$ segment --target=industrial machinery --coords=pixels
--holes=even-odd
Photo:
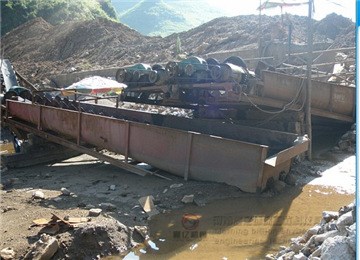
[[[136,174],[143,176],[147,174],[157,175],[158,174],[137,167],[130,162],[144,162],[164,171],[184,178],[228,183],[234,185],[247,192],[260,192],[265,189],[269,180],[278,178],[280,173],[289,171],[292,158],[306,151],[310,140],[295,134],[239,125],[217,121],[158,114],[118,108],[118,103],[113,107],[90,103],[100,97],[86,97],[80,100],[54,94],[50,94],[55,90],[35,90],[9,89],[3,104],[2,121],[23,141],[29,134],[38,136],[48,141],[60,144],[81,153],[86,153]],[[178,93],[183,92],[180,102],[201,102],[201,92],[210,94],[221,90],[215,85],[228,84],[233,90],[233,84],[241,88],[247,86],[250,75],[246,67],[228,62],[220,63],[215,60],[205,60],[194,56],[179,62],[170,62],[164,66],[157,64],[152,66],[141,64],[119,69],[116,74],[117,80],[128,83],[129,93],[149,93],[148,97],[157,91],[163,95],[163,99],[167,99],[166,92],[162,92],[164,86],[174,88],[178,87]],[[123,159],[115,158],[99,152],[103,149],[122,155]],[[197,89],[197,85],[208,84]],[[168,98],[174,98],[173,91]]]
[[[117,69],[116,79],[128,85],[123,97],[124,101],[188,108],[195,110],[195,115],[203,117],[219,118],[224,117],[224,113],[229,115],[248,103],[261,111],[269,111],[269,114],[286,111],[301,111],[304,107],[306,96],[306,80],[302,77],[292,76],[277,72],[274,68],[259,60],[255,73],[247,68],[246,62],[242,58],[235,56],[228,57],[222,63],[213,58],[203,59],[199,57],[192,56],[180,61],[170,61],[165,64],[156,64],[152,66],[143,64]],[[355,88],[351,86],[339,85],[327,82],[312,80],[313,95],[311,103],[313,115],[348,122],[354,122],[355,100]],[[135,81],[130,79],[125,72],[143,76],[142,78],[137,76]]]
[[[130,161],[144,162],[167,172],[188,178],[228,183],[248,192],[259,192],[264,190],[269,179],[278,178],[281,172],[288,172],[293,158],[307,150],[309,141],[303,134],[301,130],[290,133],[238,124],[231,120],[206,120],[201,117],[187,118],[118,108],[118,101],[115,107],[87,103],[99,99],[98,97],[82,100],[72,100],[62,96],[49,95],[48,90],[40,91],[31,90],[31,98],[12,100],[17,94],[6,100],[2,121],[18,132],[32,133],[50,141],[58,143],[80,152],[86,153],[140,175],[151,174],[130,164]],[[116,80],[128,85],[122,95],[122,100],[180,107],[193,108],[196,116],[196,109],[202,108],[206,111],[236,108],[255,117],[264,116],[250,111],[251,107],[276,115],[290,109],[300,112],[303,106],[305,96],[304,79],[271,71],[259,71],[261,79],[248,69],[245,62],[241,58],[233,56],[226,59],[222,62],[212,59],[205,60],[198,57],[190,57],[181,61],[170,61],[165,64],[140,64],[116,69]],[[312,115],[350,122],[354,119],[354,88],[322,82],[313,81]],[[106,149],[124,156],[124,160],[120,161],[96,151]],[[301,115],[289,115],[295,126]],[[272,118],[265,113],[266,118]]]
[[[246,64],[241,58],[234,56],[228,58],[222,63],[213,58],[205,59],[196,56],[192,56],[180,61],[170,61],[165,64],[157,64],[153,65],[139,64],[132,66],[118,69],[116,73],[116,80],[129,86],[125,91],[124,96],[125,101],[167,105],[184,106],[197,110],[199,105],[204,105],[218,102],[222,96],[227,95],[229,91],[239,93],[244,92],[249,93],[256,85],[255,74],[247,68]]]

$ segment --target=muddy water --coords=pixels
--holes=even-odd
[[[211,203],[203,207],[189,206],[184,209],[156,216],[150,223],[151,241],[148,247],[133,252],[142,259],[263,259],[267,253],[276,252],[280,245],[289,245],[290,238],[300,236],[310,227],[320,222],[322,210],[337,210],[342,206],[351,203],[354,199],[354,195],[338,194],[334,189],[308,185],[301,189],[295,188],[290,188],[280,195],[271,198],[250,196]]]
[[[0,143],[0,154],[11,154],[15,153],[15,151],[14,146],[12,142],[7,142],[9,143]]]

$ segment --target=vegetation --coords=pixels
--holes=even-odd
[[[66,21],[79,20],[89,20],[98,17],[102,17],[114,20],[117,20],[116,12],[112,5],[111,0],[50,0],[1,0],[1,33],[2,35],[22,24],[36,17],[41,17],[48,22],[52,24],[58,24]]]
[[[161,35],[169,31],[172,33],[179,29],[183,29],[182,26],[186,21],[182,14],[178,12],[173,8],[168,5],[162,0],[142,0],[135,5],[120,16],[120,21],[143,34],[148,35],[160,34]]]
[[[1,8],[1,35],[34,18],[41,17],[48,22],[54,25],[67,21],[82,20],[89,20],[98,17],[102,17],[116,21],[120,21],[125,24],[145,35],[157,35],[166,36],[170,34],[188,30],[213,19],[221,15],[225,15],[220,10],[216,10],[208,5],[205,0],[187,1],[184,5],[184,1],[172,0],[129,0],[125,1],[121,0],[0,0]]]
[[[166,36],[170,34],[188,30],[222,15],[227,15],[221,11],[209,6],[205,0],[187,1],[167,0],[130,0],[128,1],[112,0],[113,5],[119,15],[120,21],[123,23],[145,35],[157,35]]]

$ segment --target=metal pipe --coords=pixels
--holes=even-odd
[[[305,108],[306,108],[305,112],[306,118],[306,131],[310,140],[308,149],[307,154],[308,159],[311,161],[312,159],[312,130],[311,111],[312,87],[311,76],[312,70],[311,72],[312,58],[313,44],[312,23],[312,14],[313,0],[309,0],[308,5],[309,5],[308,12],[309,10],[308,17],[308,36],[307,34],[308,42],[308,50],[307,71],[307,91]]]
[[[15,71],[15,75],[21,79],[19,80],[22,80],[25,84],[31,88],[31,90],[39,91],[38,90],[38,89],[23,76],[19,73],[20,72]]]
[[[348,51],[349,51],[355,50],[355,47],[347,47],[345,48],[329,49],[325,50],[313,51],[313,54],[319,54],[331,52]],[[304,55],[308,54],[308,52],[304,52],[300,53],[293,53],[293,56]],[[311,1],[313,0],[308,0]]]

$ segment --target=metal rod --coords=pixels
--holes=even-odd
[[[120,107],[119,106],[119,98],[120,100],[119,95],[117,95],[116,100],[116,108]]]
[[[305,108],[306,122],[306,131],[310,140],[308,149],[307,154],[308,159],[311,161],[312,159],[312,129],[311,112],[311,108],[312,92],[311,94],[312,86],[311,78],[312,70],[311,72],[313,44],[312,21],[312,14],[313,0],[309,0],[308,3],[308,36],[307,34],[308,42],[308,50],[307,71],[307,91]]]
[[[325,50],[313,51],[314,54],[319,54],[331,52],[348,51],[355,50],[355,47],[348,47],[344,48],[330,49]],[[295,53],[292,55],[305,55],[309,53],[307,52],[304,52],[300,53]],[[312,1],[314,0],[310,0],[308,1]]]
[[[16,76],[18,76],[25,84],[31,88],[31,90],[39,91],[38,90],[38,89],[23,76],[19,73],[20,72],[15,71]]]
[[[51,89],[38,90],[34,90],[31,92],[36,93],[41,93],[50,92],[61,91],[61,89],[57,88],[49,88]]]
[[[312,64],[312,67],[323,66],[338,64],[338,63],[353,64],[355,63],[355,60],[353,59],[349,59],[343,62],[336,62],[320,63],[316,63]],[[286,63],[282,63],[285,67],[302,68],[306,67],[306,65],[294,65]],[[287,68],[278,67],[280,68],[276,68],[279,69],[285,69]]]
[[[93,101],[97,99],[98,100],[104,99],[117,98],[117,96],[113,96],[101,97],[95,97],[91,95],[81,95],[84,96],[88,96],[93,98],[89,98],[81,99],[81,102],[89,101]]]
[[[260,54],[262,53],[261,49],[262,45],[262,41],[261,26],[262,21],[261,20],[261,13],[262,15],[261,11],[262,7],[261,9],[262,2],[263,1],[259,0],[259,30],[258,47],[259,57],[261,58],[262,55]]]
[[[250,58],[244,58],[243,60],[248,62],[252,61],[267,60],[274,60],[274,57],[272,56],[268,56],[270,57],[266,57]]]
[[[7,120],[9,117],[9,102],[10,101],[6,100],[6,104],[5,117]]]

